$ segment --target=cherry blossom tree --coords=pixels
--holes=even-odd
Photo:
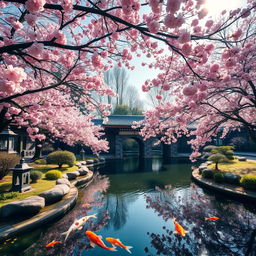
[[[142,90],[147,91],[154,85],[167,92],[174,85],[172,92],[177,95],[176,103],[178,107],[171,103],[162,104],[145,116],[149,126],[145,126],[143,133],[149,128],[148,137],[160,133],[166,135],[165,141],[174,140],[174,133],[187,132],[187,123],[196,120],[200,121],[197,130],[193,132],[197,137],[197,142],[192,142],[196,150],[199,144],[205,143],[209,136],[214,135],[219,125],[226,123],[226,130],[243,122],[252,133],[255,125],[255,112],[249,107],[255,103],[255,93],[253,69],[255,45],[253,28],[255,5],[254,1],[248,0],[246,7],[230,12],[222,12],[219,20],[215,21],[207,15],[208,11],[204,6],[205,0],[171,0],[165,1],[151,0],[144,2],[133,0],[110,1],[54,0],[2,0],[0,4],[1,9],[0,28],[0,131],[10,123],[27,127],[29,133],[33,139],[43,140],[45,131],[70,144],[79,142],[92,147],[94,151],[107,149],[106,141],[100,139],[100,131],[91,122],[98,108],[104,116],[108,115],[110,106],[99,104],[92,95],[115,96],[114,92],[104,84],[102,74],[117,63],[119,67],[125,66],[130,69],[135,69],[130,62],[134,56],[138,58],[144,55],[151,60],[149,66],[163,71],[158,77],[144,85]],[[215,122],[208,133],[199,129],[209,121]],[[156,128],[156,120],[163,117],[167,120],[160,127]],[[215,103],[218,96],[220,104],[226,106],[227,110],[219,109]],[[235,108],[237,103],[241,110],[235,115],[229,112]],[[199,118],[202,113],[208,113],[204,119]],[[228,94],[230,98],[228,105],[225,100]],[[188,119],[192,112],[195,120]],[[230,93],[230,87],[234,88],[234,92]],[[203,102],[208,96],[212,99]],[[214,118],[208,117],[211,112]],[[162,55],[165,51],[167,56]],[[185,85],[194,82],[189,86]],[[168,47],[166,51],[164,45]]]

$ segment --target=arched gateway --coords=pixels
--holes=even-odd
[[[144,119],[144,116],[128,116],[114,115],[109,117],[108,123],[103,123],[102,119],[93,120],[95,124],[104,127],[105,134],[105,138],[109,141],[109,148],[110,146],[109,153],[110,155],[117,159],[123,159],[123,143],[126,139],[131,138],[137,142],[139,146],[139,153],[140,157],[147,158],[152,158],[152,146],[154,139],[143,140],[143,137],[139,134],[139,130],[132,129],[133,121],[140,121]],[[177,143],[169,145],[170,144],[165,144],[162,146],[163,156],[165,158],[173,157],[177,156]]]

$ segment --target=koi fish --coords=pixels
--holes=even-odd
[[[62,242],[58,241],[53,240],[53,241],[49,243],[46,245],[44,246],[47,248],[52,247],[57,244],[60,244]]]
[[[113,247],[118,246],[125,249],[125,250],[131,254],[131,253],[130,249],[134,247],[130,246],[126,246],[118,239],[113,238],[109,237],[105,239],[107,240],[105,241],[107,241],[111,244],[112,244]]]
[[[96,214],[93,215],[85,216],[77,220],[78,219],[76,219],[67,231],[61,234],[62,235],[66,235],[65,240],[64,238],[64,242],[66,241],[71,232],[77,230],[81,230],[88,219],[93,218],[97,218],[96,215]]]
[[[205,218],[205,220],[210,220],[214,221],[220,219],[217,217],[207,217],[209,218]]]
[[[104,249],[112,251],[116,251],[116,247],[114,246],[111,248],[106,246],[102,240],[102,236],[99,236],[94,233],[91,231],[88,230],[85,232],[90,241],[90,244],[92,247],[96,247],[94,246],[96,245]]]
[[[175,228],[175,231],[172,233],[177,234],[178,234],[182,236],[183,237],[185,237],[185,234],[189,232],[190,231],[187,231],[177,222],[175,218],[173,220]]]
[[[82,204],[82,207],[89,207],[91,205],[89,203],[86,203]]]

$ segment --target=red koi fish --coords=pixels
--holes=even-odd
[[[111,244],[112,244],[113,247],[118,246],[124,249],[131,254],[131,253],[130,249],[134,247],[130,246],[126,246],[118,239],[113,238],[109,237],[105,239],[107,240],[105,241],[107,241]]]
[[[217,217],[207,217],[209,218],[205,218],[205,220],[210,220],[214,221],[220,219]]]
[[[116,251],[116,247],[112,247],[112,248],[106,246],[102,240],[102,236],[99,236],[94,233],[91,231],[88,230],[85,232],[90,241],[90,245],[93,247],[95,247],[95,245],[96,245],[104,249],[112,251]]]
[[[190,231],[186,231],[175,219],[175,217],[173,220],[175,228],[175,231],[172,233],[177,234],[178,234],[182,236],[183,237],[185,237],[185,234],[189,232]]]
[[[53,240],[53,241],[49,243],[46,245],[44,246],[47,248],[55,246],[56,244],[60,244],[62,242],[58,241]]]

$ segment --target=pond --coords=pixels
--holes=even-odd
[[[122,161],[108,160],[105,165],[97,170],[98,174],[88,188],[80,190],[79,201],[73,210],[61,219],[44,227],[7,242],[0,246],[0,255],[22,255],[26,256],[57,255],[103,256],[114,255],[122,256],[130,254],[119,246],[116,252],[109,251],[96,246],[95,248],[90,247],[85,231],[90,230],[103,237],[103,240],[107,246],[111,246],[104,238],[109,237],[118,238],[126,245],[133,246],[131,253],[136,256],[154,256],[158,255],[193,256],[239,256],[243,255],[254,256],[256,251],[255,239],[256,233],[256,217],[255,210],[246,205],[211,194],[203,190],[191,182],[191,164],[185,158],[163,164],[162,159],[142,160],[135,158],[128,158]],[[76,218],[80,217],[97,213],[97,218],[88,220],[83,229],[72,232],[65,243],[59,244],[51,248],[45,248],[45,245],[54,240],[64,241],[64,236],[60,235],[67,230]],[[183,237],[173,233],[174,229],[173,217],[189,232]],[[205,220],[205,217],[216,216],[221,219],[215,221]]]

